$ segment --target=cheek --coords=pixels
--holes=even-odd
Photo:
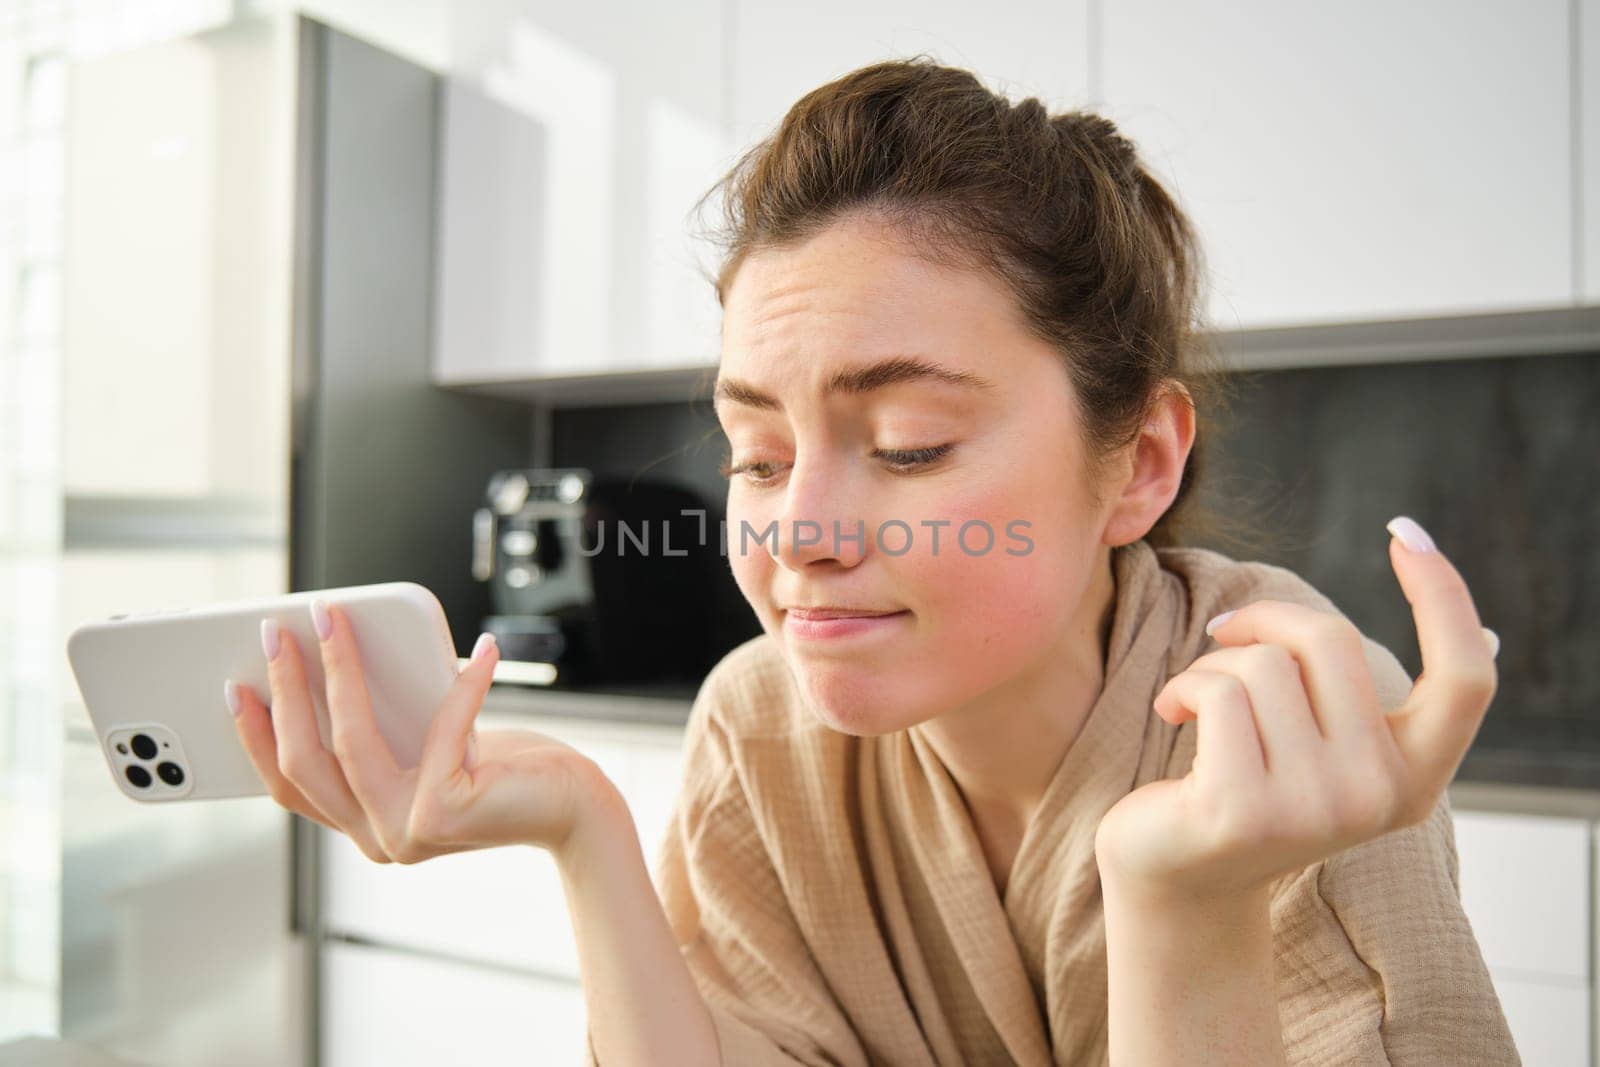
[[[727,559],[736,584],[747,602],[757,609],[763,625],[769,625],[774,621],[767,618],[766,592],[771,586],[772,572],[776,564],[764,544],[750,536],[747,546],[741,546],[741,520],[747,522],[756,531],[764,530],[767,519],[760,519],[730,501],[726,514]]]
[[[1059,547],[1071,542],[1075,536],[1069,521],[1077,506],[1061,489],[1041,486],[1034,477],[1002,484],[983,484],[959,492],[942,494],[933,507],[909,520],[915,531],[915,547],[891,563],[929,604],[963,604],[978,613],[991,601],[1003,615],[1007,602],[1028,591],[1030,584],[1049,580],[1048,570],[1058,565]],[[936,554],[933,529],[924,523],[938,521]]]
[[[1094,553],[1074,518],[1082,509],[1064,490],[1047,492],[1008,489],[948,499],[939,516],[951,522],[940,530],[939,552],[909,552],[894,564],[921,614],[923,668],[948,682],[955,675],[995,680],[1025,664],[1062,637]],[[957,537],[964,523],[980,519],[989,529],[974,522],[963,538]]]
[[[937,637],[961,636],[970,643],[975,653],[984,654],[984,647],[1004,638],[1006,632],[1021,633],[1051,621],[1064,608],[1062,591],[1070,565],[1068,549],[1072,539],[1057,517],[1031,510],[984,506],[949,508],[950,525],[941,529],[937,556],[931,551],[908,554],[903,559],[906,581],[916,589],[916,598]]]

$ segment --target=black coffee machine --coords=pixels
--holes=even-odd
[[[715,663],[713,587],[727,580],[720,545],[721,511],[691,489],[671,482],[641,478],[599,479],[584,468],[530,468],[496,471],[489,480],[484,503],[473,516],[473,576],[489,584],[492,612],[482,627],[496,636],[502,660],[555,665],[553,687],[616,688],[621,682],[647,689],[651,683],[697,683]]]

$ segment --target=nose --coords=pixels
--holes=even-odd
[[[771,551],[773,559],[793,570],[831,561],[847,567],[856,565],[866,554],[873,530],[859,505],[861,498],[852,488],[852,478],[846,470],[825,463],[797,460],[790,470],[782,506],[779,510],[777,536]]]

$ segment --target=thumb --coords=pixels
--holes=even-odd
[[[499,660],[499,650],[492,635],[486,632],[479,637],[468,663],[460,672],[431,723],[420,762],[419,789],[437,790],[461,769],[471,770],[476,763],[476,749],[473,726],[484,699],[493,681],[494,669]]]

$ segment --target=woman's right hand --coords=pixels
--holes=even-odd
[[[603,806],[620,801],[620,795],[591,759],[561,741],[530,730],[473,731],[473,724],[491,683],[499,652],[492,644],[462,669],[434,719],[418,767],[401,770],[375,723],[349,618],[336,604],[327,606],[332,633],[320,641],[333,752],[322,746],[300,650],[291,632],[278,628],[279,652],[269,658],[270,710],[247,685],[237,684],[236,728],[252,762],[277,804],[349,836],[373,862],[410,864],[447,853],[512,844],[530,844],[546,848],[560,859],[580,828],[597,818]]]

